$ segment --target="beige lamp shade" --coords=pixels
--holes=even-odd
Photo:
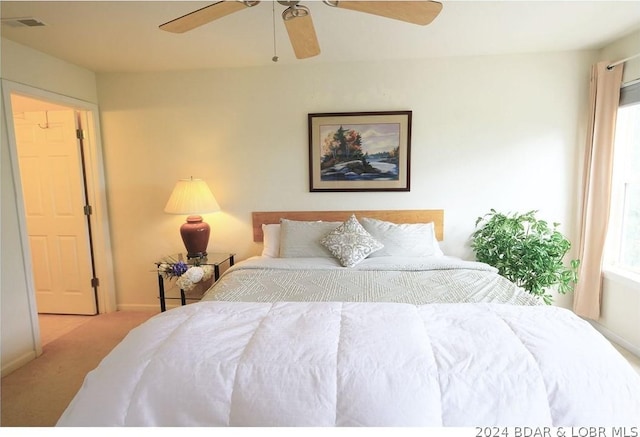
[[[220,207],[208,186],[204,180],[191,178],[179,180],[176,184],[164,209],[164,212],[172,214],[199,214],[220,211]]]
[[[179,180],[176,184],[166,205],[164,211],[171,214],[189,214],[186,222],[181,226],[180,231],[187,253],[188,258],[206,257],[208,244],[210,233],[210,227],[202,218],[199,214],[220,211],[219,205],[205,181],[191,178]]]

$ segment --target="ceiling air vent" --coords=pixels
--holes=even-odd
[[[33,18],[8,18],[0,20],[2,26],[13,27],[34,27],[45,26],[45,23],[37,19]]]

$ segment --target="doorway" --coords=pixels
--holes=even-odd
[[[80,133],[84,131],[82,112],[69,107],[13,93],[11,99],[15,137],[27,230],[38,313],[96,315],[97,309],[95,274],[91,230],[88,214],[90,207],[85,190],[84,139]]]
[[[89,281],[93,280],[96,287],[92,289],[92,304],[95,308],[91,313],[108,313],[116,310],[113,267],[102,153],[99,124],[98,107],[94,104],[2,79],[3,99],[7,124],[7,133],[18,212],[19,228],[19,236],[23,246],[22,258],[27,272],[26,285],[33,329],[36,340],[39,336],[38,312],[43,312],[38,307],[36,295],[36,272],[32,254],[36,252],[32,247],[28,230],[28,214],[25,203],[27,184],[21,180],[20,158],[17,144],[19,117],[28,118],[25,113],[35,113],[44,111],[44,120],[38,120],[38,128],[47,127],[47,118],[50,126],[54,123],[56,111],[71,111],[74,122],[81,124],[84,137],[84,155],[79,158],[84,162],[86,178],[82,183],[82,191],[86,199],[86,204],[91,206],[89,214],[83,218],[91,231],[94,257]],[[63,309],[54,311],[71,314],[76,311]],[[66,281],[75,280],[75,273],[65,277]],[[73,245],[67,240],[67,247],[73,253]],[[40,354],[40,347],[36,342],[36,353]],[[80,245],[86,247],[87,243]]]

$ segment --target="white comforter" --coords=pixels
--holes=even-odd
[[[83,386],[60,419],[58,426],[467,426],[496,425],[638,425],[640,421],[640,377],[601,335],[571,312],[557,307],[496,304],[445,304],[415,305],[395,303],[283,302],[276,303],[200,302],[159,314],[130,333],[85,380]]]

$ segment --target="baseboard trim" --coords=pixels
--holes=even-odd
[[[131,311],[154,312],[160,312],[160,304],[151,305],[153,304],[117,304],[117,311]],[[167,304],[166,307],[168,309],[175,308],[181,306],[178,304]]]
[[[31,351],[27,353],[8,363],[2,365],[0,372],[1,377],[4,377],[36,358],[36,351]]]
[[[636,346],[617,334],[600,324],[592,320],[588,320],[592,325],[597,330],[605,337],[609,340],[615,343],[637,356],[640,357],[640,347]]]

